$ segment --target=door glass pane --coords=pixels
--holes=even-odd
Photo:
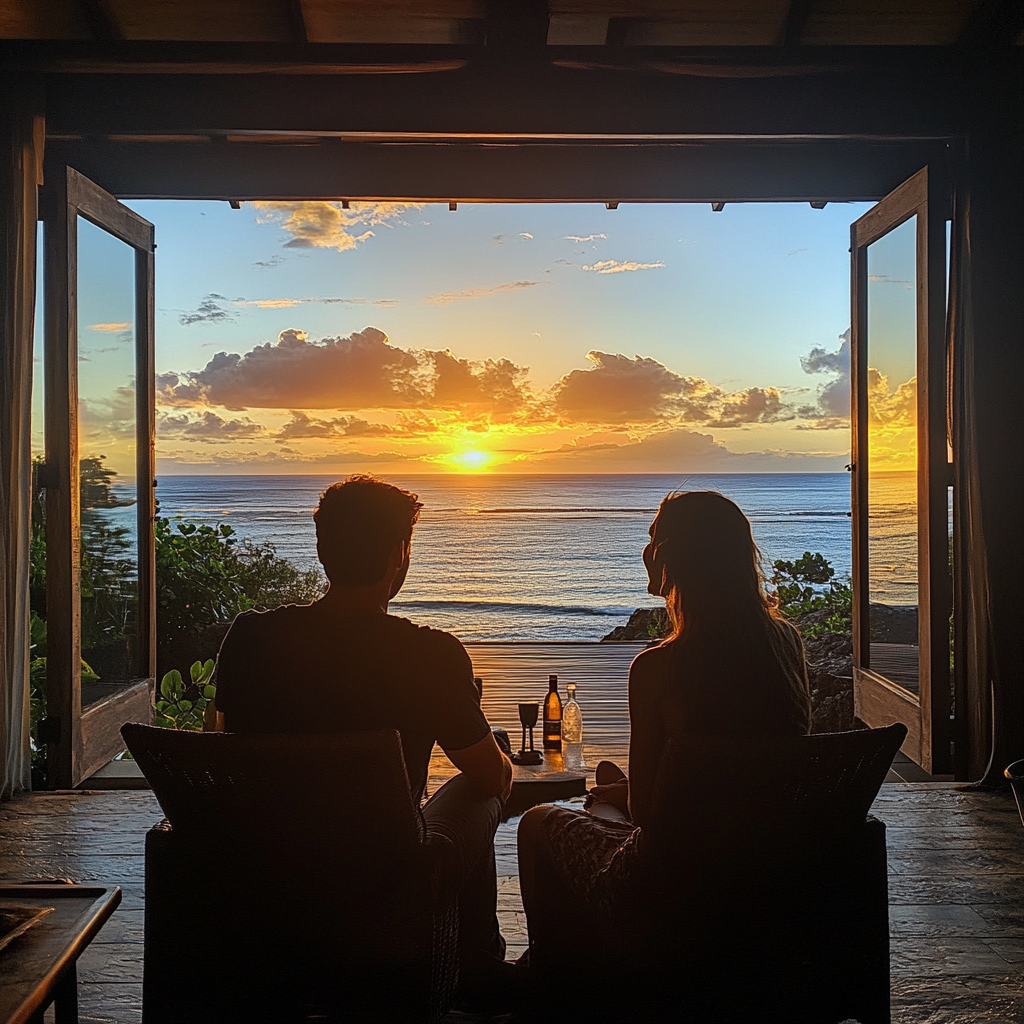
[[[81,520],[80,557],[83,708],[109,696],[138,676],[138,582],[136,500],[135,319],[135,250],[79,216],[78,221],[78,251],[79,441]]]
[[[914,693],[919,691],[918,620],[917,398],[916,215],[869,246],[867,252],[868,524],[869,611],[869,668]]]

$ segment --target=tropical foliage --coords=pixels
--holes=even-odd
[[[174,669],[164,675],[159,688],[160,692],[154,708],[154,724],[166,728],[190,731],[201,731],[206,723],[207,714],[213,711],[217,685],[212,681],[216,663],[211,659],[204,663],[197,661],[191,665],[189,683],[184,681],[180,671]]]
[[[838,578],[830,562],[820,553],[805,552],[801,557],[792,561],[777,560],[772,563],[773,572],[770,578],[781,610],[788,618],[801,620],[801,630],[805,636],[813,637],[830,634],[846,634],[852,631],[852,588],[848,579]]]
[[[209,526],[157,516],[155,527],[158,642],[196,636],[203,628],[230,622],[240,611],[275,607],[285,603],[307,603],[322,595],[326,581],[318,570],[302,570],[277,555],[273,544],[239,540],[230,525]],[[80,461],[81,543],[80,580],[83,661],[82,681],[98,682],[111,666],[126,665],[136,629],[138,575],[131,530],[111,524],[107,512],[134,503],[116,493],[117,474],[105,466],[102,455]],[[43,772],[46,746],[39,741],[39,724],[46,713],[46,492],[40,481],[41,459],[34,460],[32,476],[32,525],[30,555],[31,657],[30,684],[33,766]],[[188,683],[177,670],[166,674],[161,683],[160,703],[155,710],[156,722],[176,728],[200,727],[214,689],[212,660],[193,663]]]

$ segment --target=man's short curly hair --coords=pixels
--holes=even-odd
[[[354,475],[327,488],[321,495],[314,513],[319,556],[328,578],[332,583],[343,586],[371,585],[382,580],[387,569],[388,559],[397,544],[410,541],[422,504],[416,495],[368,475]]]

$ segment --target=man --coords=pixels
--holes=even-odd
[[[505,946],[496,918],[496,878],[493,840],[503,803],[511,791],[512,765],[496,744],[480,706],[469,655],[456,637],[388,614],[388,605],[403,585],[409,568],[412,532],[422,506],[415,495],[368,476],[354,476],[325,490],[314,513],[318,557],[331,584],[325,596],[309,606],[289,605],[265,612],[247,612],[237,616],[221,646],[217,670],[218,728],[238,733],[314,733],[394,728],[399,731],[414,799],[418,807],[425,789],[431,752],[436,741],[461,773],[440,789],[422,810],[430,828],[448,840],[458,860],[451,877],[464,880],[459,887],[461,972],[470,988],[477,987],[502,964]]]

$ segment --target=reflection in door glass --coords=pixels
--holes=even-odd
[[[867,247],[868,526],[869,624],[869,668],[914,693],[919,691],[918,606],[917,413],[916,215]]]
[[[82,663],[82,707],[112,695],[138,676],[138,578],[136,506],[135,314],[135,260],[134,249],[80,217],[78,221],[78,262],[79,438],[81,525],[80,552]]]

